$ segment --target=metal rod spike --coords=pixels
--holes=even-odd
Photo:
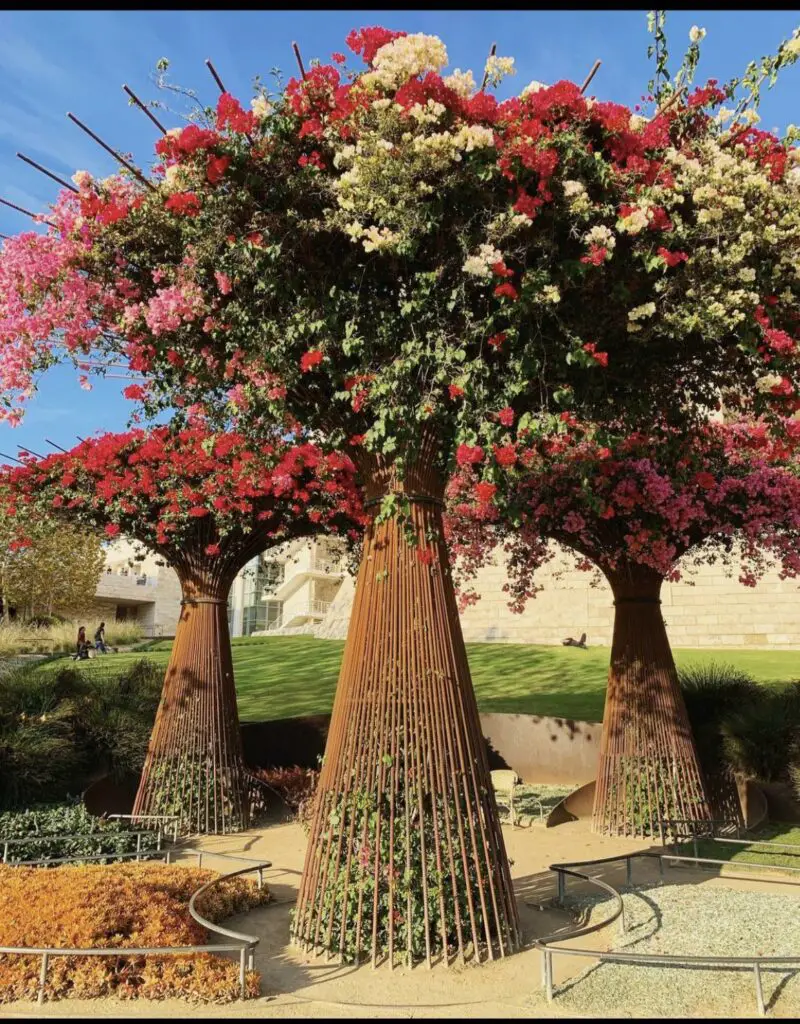
[[[27,453],[39,459],[45,458],[42,455],[26,447],[19,445],[19,450]]]
[[[489,58],[495,56],[497,47],[496,41],[492,43],[489,54]],[[481,92],[485,89],[488,79],[488,71],[485,71],[481,87]]]
[[[40,216],[14,203],[0,197],[0,203],[26,215],[32,219],[36,220]],[[54,223],[48,220],[41,220],[40,223],[44,223],[51,227],[55,228],[57,226]]]
[[[223,95],[227,91],[219,75],[210,59],[206,59],[205,63],[215,82]]]
[[[55,443],[51,440],[45,437],[45,441],[53,447],[57,449],[66,454],[68,453],[66,449]]]
[[[598,58],[594,63],[591,69],[583,83],[580,90],[580,94],[584,94],[589,85],[600,67],[602,63]]]
[[[17,151],[16,156],[22,160],[75,194],[79,194],[79,189],[54,173],[48,170],[30,158]]]
[[[163,134],[166,134],[166,129],[150,110],[129,87],[127,84],[123,84],[122,88],[133,101],[146,115],[156,126]]]
[[[4,458],[17,463],[20,465],[26,465],[18,459],[17,459],[4,453],[0,452],[0,457]]]
[[[133,165],[107,144],[72,113],[67,111],[67,117],[87,134],[105,150],[119,163],[126,168],[140,181],[152,191],[156,191],[155,186]]]
[[[307,76],[302,59],[298,45],[294,40],[292,46],[301,74],[302,78],[305,80]]]

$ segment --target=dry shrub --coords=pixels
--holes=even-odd
[[[208,943],[209,933],[192,919],[187,908],[192,893],[217,876],[217,872],[156,864],[127,864],[106,866],[68,866],[56,868],[17,868],[0,866],[0,946],[19,946],[94,948],[201,945]],[[240,998],[238,961],[212,954],[189,954],[185,956],[97,957],[51,957],[45,993],[46,999],[107,997],[162,999],[176,997],[196,1002],[223,1003]],[[198,902],[198,911],[214,923],[269,901],[268,889],[258,890],[253,882],[235,877],[204,893]],[[0,1003],[37,998],[41,957],[0,955]],[[247,972],[247,996],[258,995],[260,974]]]
[[[296,766],[253,769],[251,773],[282,799],[294,817],[307,830],[313,813],[314,799],[319,778],[319,770]]]

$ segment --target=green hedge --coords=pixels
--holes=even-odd
[[[115,855],[137,851],[137,838],[135,831],[125,822],[107,821],[92,815],[80,804],[42,805],[25,811],[0,813],[0,855],[4,850],[5,841],[14,840],[8,844],[7,863],[43,858],[76,857],[109,854],[112,861]],[[146,832],[139,841],[142,852],[158,849],[156,832]],[[21,839],[30,840],[20,843],[15,841]]]
[[[141,772],[163,682],[163,669],[145,659],[116,668],[111,663],[101,671],[84,671],[76,665],[67,665],[55,672],[52,665],[16,667],[0,676],[0,811],[22,809],[33,804],[58,802],[80,794],[93,778],[106,772],[116,779]]]

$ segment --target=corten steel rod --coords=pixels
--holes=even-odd
[[[292,48],[303,80],[305,80],[307,76],[302,59],[298,44],[294,40],[292,43]]]
[[[127,84],[123,84],[122,88],[134,103],[134,104],[140,108],[157,128],[164,134],[166,134],[166,129],[150,110],[129,87]]]
[[[47,224],[49,226],[55,228],[56,226],[53,222],[43,219],[39,220],[40,215],[38,215],[12,202],[2,198],[0,198],[0,204],[4,205],[17,211],[41,223]]]
[[[658,834],[660,819],[708,820],[713,816],[661,611],[660,591],[663,578],[651,570],[631,566],[627,572],[607,573],[615,600],[615,619],[593,812],[593,830],[604,834],[644,836]]]
[[[253,557],[271,544],[264,531],[256,530],[242,536],[218,539],[212,524],[203,519],[192,539],[159,551],[177,573],[182,589],[181,614],[132,815],[178,815],[180,833],[230,833],[248,827],[251,809],[251,785],[244,764],[227,617],[227,596],[236,573]],[[205,548],[214,541],[220,545],[220,555],[206,556]]]
[[[346,960],[398,963],[493,959],[518,949],[520,937],[516,905],[454,593],[442,525],[443,480],[435,468],[436,440],[427,437],[401,484],[383,460],[365,455],[361,467],[367,501],[375,504],[385,492],[403,490],[410,502],[410,521],[420,546],[410,546],[396,517],[368,527],[322,769],[293,928],[293,938],[302,948]]]
[[[224,85],[213,64],[210,59],[206,59],[204,63],[205,63],[208,69],[219,89],[221,94],[225,94],[226,90]]]
[[[591,69],[583,83],[580,90],[581,95],[585,92],[600,67],[602,62],[598,58],[594,63]]]
[[[106,143],[71,112],[67,112],[67,117],[97,143],[116,160],[119,164],[127,169],[143,184],[152,191],[156,190],[154,185],[142,172]]]
[[[481,91],[485,90],[488,79],[488,70],[485,70],[481,86]],[[492,45],[489,53],[489,57],[495,56],[497,48],[496,41]]]
[[[79,189],[54,173],[50,171],[30,158],[17,151],[16,156],[20,159],[58,183],[63,187],[76,194],[79,194]]]

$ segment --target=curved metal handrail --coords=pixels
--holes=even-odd
[[[86,948],[38,947],[0,947],[0,954],[38,956],[42,957],[37,1003],[43,1005],[47,970],[51,956],[100,956],[183,955],[194,953],[238,952],[240,966],[239,977],[241,998],[246,999],[246,971],[253,968],[255,947],[260,941],[259,937],[227,929],[204,918],[195,907],[195,901],[202,893],[228,879],[252,872],[258,872],[258,888],[263,887],[263,871],[272,866],[272,862],[242,856],[194,849],[183,848],[175,851],[179,856],[198,855],[198,867],[202,865],[203,856],[251,862],[252,866],[222,875],[205,884],[191,896],[188,910],[194,920],[209,931],[234,940],[234,942],[197,946]],[[151,852],[164,858],[167,864],[171,864],[171,849]],[[83,861],[90,858],[76,856],[68,859],[74,863]],[[9,863],[8,868],[22,865]]]
[[[624,905],[621,893],[609,883],[573,869],[601,864],[625,862],[628,884],[632,884],[632,861],[636,859],[657,859],[662,879],[664,860],[688,862],[695,865],[703,864],[724,865],[732,862],[722,860],[647,851],[641,851],[628,854],[577,862],[550,865],[550,870],[558,875],[558,903],[563,901],[566,875],[581,879],[610,893],[617,903],[614,913],[603,921],[564,933],[557,933],[536,938],[531,944],[543,953],[543,985],[549,1003],[554,997],[552,956],[556,954],[588,957],[603,962],[625,963],[643,966],[704,966],[753,968],[757,1006],[760,1017],[766,1015],[761,976],[761,966],[800,965],[800,956],[767,956],[747,957],[606,952],[581,948],[555,946],[555,942],[566,942],[600,930],[621,918],[623,935],[625,931]],[[742,861],[737,866],[797,872],[800,868]],[[757,845],[770,845],[768,840]],[[776,844],[784,847],[792,844]],[[732,840],[717,840],[724,843]]]

